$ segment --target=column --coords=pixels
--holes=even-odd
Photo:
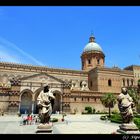
[[[19,106],[18,113],[20,113],[20,109],[21,103],[19,100]]]
[[[60,99],[61,97],[60,101],[61,99],[60,104],[60,113],[64,112],[63,111],[63,109],[62,105],[63,107],[62,100],[62,95],[60,93]]]
[[[34,101],[32,101],[32,115],[34,112]]]

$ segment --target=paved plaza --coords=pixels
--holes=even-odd
[[[54,115],[50,116],[53,118],[57,118],[60,120],[57,122],[53,123],[53,130],[52,134],[110,134],[114,132],[119,128],[119,124],[111,123],[108,121],[104,121],[100,120],[100,116],[102,115],[69,115],[65,116],[65,121],[63,122],[61,121],[62,115]],[[38,124],[26,125],[21,125],[21,123],[22,117],[20,117],[12,115],[6,115],[4,116],[0,116],[0,134],[36,134],[36,128]]]

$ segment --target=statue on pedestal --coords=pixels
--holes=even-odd
[[[45,86],[43,90],[39,95],[37,99],[38,103],[37,106],[38,104],[39,109],[40,125],[36,128],[41,129],[51,129],[52,125],[52,123],[50,123],[50,119],[52,112],[52,107],[51,100],[54,100],[55,98],[53,94],[49,89],[49,86]]]
[[[121,93],[118,97],[117,99],[118,101],[118,105],[120,112],[121,115],[124,123],[128,123],[132,122],[133,117],[133,113],[132,109],[134,106],[133,100],[128,93],[126,88],[122,88],[122,92]]]
[[[118,97],[117,99],[118,101],[118,107],[120,111],[121,117],[122,115],[123,122],[119,127],[121,128],[117,130],[119,132],[125,134],[123,133],[130,134],[139,133],[137,126],[133,123],[133,119],[134,115],[133,114],[133,110],[132,110],[134,106],[133,100],[128,93],[128,90],[127,89],[123,87],[122,90],[122,91]]]

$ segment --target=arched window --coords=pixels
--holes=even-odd
[[[137,82],[138,86],[140,85],[140,78]]]
[[[82,80],[80,83],[80,87],[82,87]]]
[[[97,64],[100,64],[100,59],[97,59]]]
[[[125,79],[123,79],[123,85],[125,88]]]
[[[127,86],[129,86],[129,79],[127,79]]]
[[[91,59],[88,59],[88,64],[91,64]]]
[[[112,86],[112,82],[110,78],[108,81],[108,86]]]
[[[75,96],[74,101],[76,101],[76,97]]]
[[[82,100],[83,102],[83,98],[82,96]]]
[[[133,79],[131,79],[131,86],[133,86]]]

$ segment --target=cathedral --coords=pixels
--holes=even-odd
[[[37,102],[37,98],[39,94],[42,90],[44,86],[49,85],[56,98],[54,102],[53,109],[53,113],[57,112],[55,111],[70,113],[83,113],[86,106],[90,106],[97,111],[106,111],[106,108],[102,104],[100,99],[104,94],[109,93],[113,93],[116,97],[121,91],[121,87],[137,86],[137,83],[140,78],[140,66],[136,65],[127,66],[126,68],[122,69],[115,67],[110,68],[105,66],[105,55],[100,45],[95,42],[95,36],[91,35],[87,44],[83,49],[81,56],[81,70],[61,69],[54,68],[50,68],[46,66],[38,66],[19,64],[14,63],[0,62],[0,111],[3,111],[7,113],[19,113],[23,114],[24,112],[37,114],[38,112]],[[117,105],[113,108],[116,109]]]

